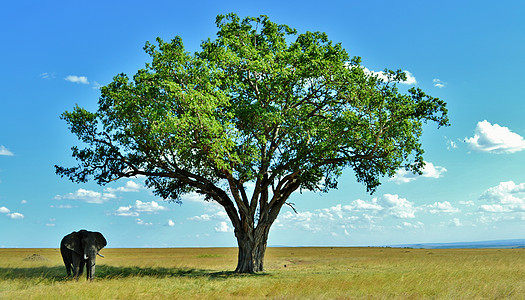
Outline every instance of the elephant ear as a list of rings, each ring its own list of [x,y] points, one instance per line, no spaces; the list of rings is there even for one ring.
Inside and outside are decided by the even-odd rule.
[[[103,248],[107,245],[107,241],[106,240],[102,234],[98,232],[94,232],[96,242],[96,246],[98,250],[102,249]]]
[[[83,252],[81,245],[80,236],[78,232],[73,232],[70,234],[65,236],[63,241],[66,248],[79,254],[82,254]]]

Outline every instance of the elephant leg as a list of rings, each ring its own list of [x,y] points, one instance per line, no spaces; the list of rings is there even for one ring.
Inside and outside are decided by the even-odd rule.
[[[65,264],[66,267],[67,277],[70,277],[72,272],[72,268],[71,263],[69,263]]]
[[[61,249],[61,253],[65,267],[66,267],[67,277],[69,277],[71,276],[72,268],[72,256],[70,251],[65,249]]]
[[[83,270],[83,266],[82,264],[83,262],[80,256],[75,254],[73,256],[73,276],[75,280],[78,280],[79,276],[81,273],[81,267]]]
[[[71,275],[72,268],[71,263],[71,261],[70,261],[64,257],[63,258],[64,264],[66,268],[67,277],[70,277]]]
[[[79,272],[78,274],[79,276],[83,274],[84,265],[86,264],[85,260],[81,260],[79,266]]]
[[[86,279],[88,280],[92,280],[91,271],[91,266],[90,268],[89,263],[86,267]]]

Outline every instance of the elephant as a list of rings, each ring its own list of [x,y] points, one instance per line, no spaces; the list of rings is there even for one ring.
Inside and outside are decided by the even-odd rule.
[[[99,252],[99,251],[108,244],[102,233],[89,231],[83,229],[77,232],[73,232],[67,235],[61,240],[60,249],[61,253],[66,269],[68,278],[73,271],[73,277],[76,281],[83,272],[84,265],[86,265],[87,276],[87,280],[93,281],[95,272],[96,255],[103,257]]]

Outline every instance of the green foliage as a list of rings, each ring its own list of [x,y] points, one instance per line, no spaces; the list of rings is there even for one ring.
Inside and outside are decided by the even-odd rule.
[[[408,96],[398,93],[395,82],[405,79],[403,71],[389,71],[392,82],[384,82],[363,72],[359,58],[351,59],[339,43],[333,44],[325,33],[311,32],[300,34],[290,27],[273,23],[265,16],[241,19],[234,14],[217,17],[217,39],[204,41],[200,52],[192,54],[186,52],[179,36],[168,42],[157,39],[158,45],[147,43],[144,49],[153,59],[130,80],[124,73],[116,76],[113,82],[102,88],[98,112],[92,113],[78,107],[61,115],[69,124],[72,132],[90,147],[82,150],[73,147],[73,155],[81,162],[81,166],[67,169],[57,166],[57,172],[84,183],[91,174],[101,184],[123,177],[145,173],[150,176],[148,182],[161,196],[174,198],[196,188],[191,182],[172,175],[187,172],[215,183],[231,174],[241,182],[253,181],[269,173],[267,184],[295,173],[304,189],[326,191],[337,186],[337,178],[345,167],[353,168],[359,180],[372,192],[380,184],[381,176],[391,176],[400,167],[405,166],[418,173],[423,165],[420,137],[422,123],[428,120],[437,122],[439,126],[448,124],[444,101],[429,96],[419,89],[410,89]]]

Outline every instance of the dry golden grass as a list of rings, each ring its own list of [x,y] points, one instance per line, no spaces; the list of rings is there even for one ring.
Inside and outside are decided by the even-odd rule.
[[[254,275],[239,275],[231,272],[235,267],[237,250],[233,248],[199,248],[195,249],[105,249],[101,251],[106,257],[97,259],[96,280],[90,283],[83,278],[77,282],[65,278],[65,271],[58,249],[0,249],[0,299],[86,299],[90,298],[107,299],[180,299],[195,298],[202,299],[259,298],[282,299],[512,299],[523,299],[525,294],[525,249],[462,249],[440,250],[379,248],[269,248],[266,257],[266,272]]]

